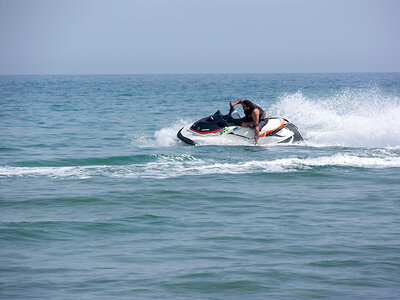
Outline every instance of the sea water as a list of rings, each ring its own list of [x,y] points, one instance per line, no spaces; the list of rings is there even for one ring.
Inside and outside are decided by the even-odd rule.
[[[268,74],[158,75],[0,76],[0,299],[302,299],[319,298],[342,299],[398,299],[400,295],[400,73],[378,74]],[[269,115],[285,117],[297,126],[304,138],[304,143],[290,145],[254,146],[250,140],[230,144],[214,140],[204,145],[190,146],[178,141],[176,134],[180,128],[219,110],[226,115],[230,102],[238,98],[249,99],[266,109]]]

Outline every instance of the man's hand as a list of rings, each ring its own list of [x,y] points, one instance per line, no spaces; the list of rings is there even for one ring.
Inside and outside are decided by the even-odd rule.
[[[230,102],[230,106],[233,107],[238,104],[243,102],[243,99],[239,99],[234,102]]]

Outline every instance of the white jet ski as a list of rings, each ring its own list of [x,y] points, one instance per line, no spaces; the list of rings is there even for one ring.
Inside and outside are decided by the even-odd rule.
[[[200,120],[191,125],[188,125],[179,130],[177,137],[184,142],[191,145],[197,145],[214,143],[218,143],[218,139],[236,139],[249,140],[254,141],[254,130],[251,126],[245,127],[240,126],[242,123],[242,119],[239,113],[232,107],[227,115],[222,115],[219,110],[215,114]],[[259,144],[268,144],[291,143],[302,141],[303,139],[296,126],[285,119],[280,117],[269,117],[266,125],[260,131],[260,137],[258,141]]]

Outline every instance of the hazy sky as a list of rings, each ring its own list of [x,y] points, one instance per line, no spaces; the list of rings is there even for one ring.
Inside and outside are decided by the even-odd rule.
[[[0,0],[0,74],[98,74],[185,73],[265,73],[288,72],[400,72],[400,0],[198,0]]]

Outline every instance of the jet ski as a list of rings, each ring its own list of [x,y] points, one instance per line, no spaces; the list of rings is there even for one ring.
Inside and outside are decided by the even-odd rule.
[[[180,129],[177,136],[180,140],[190,145],[213,144],[221,140],[241,141],[246,140],[254,143],[254,130],[251,126],[245,127],[241,126],[242,122],[240,114],[232,107],[227,115],[222,115],[219,109],[215,114],[201,119],[191,125],[188,125]],[[303,139],[297,127],[284,118],[278,117],[269,117],[267,123],[260,131],[258,143],[263,145],[268,144],[294,143],[302,141]]]

